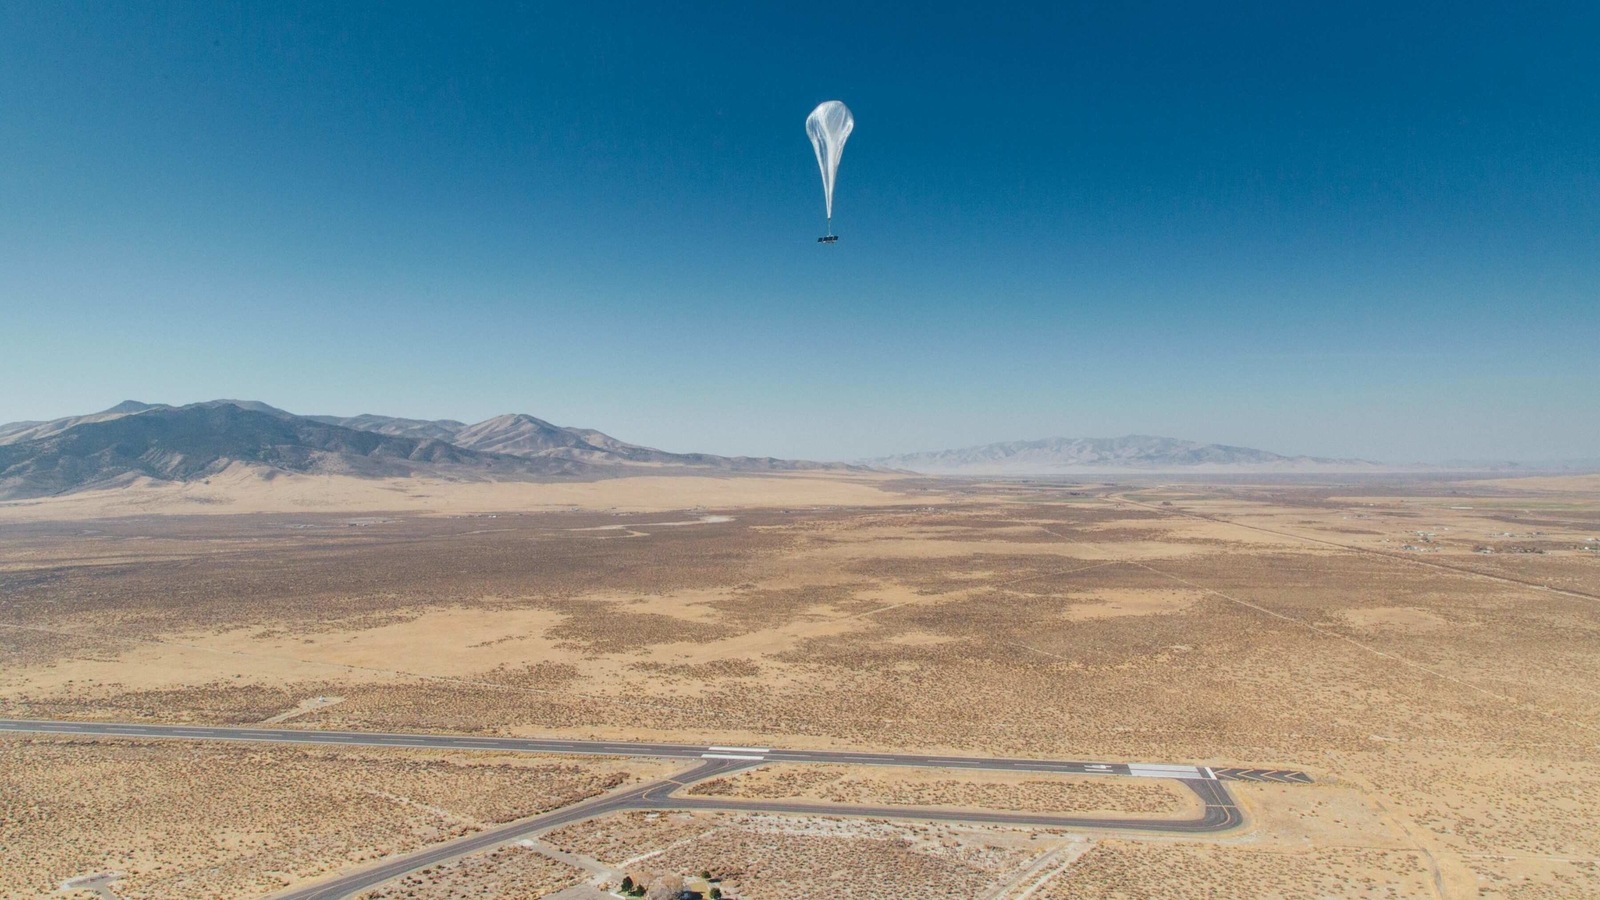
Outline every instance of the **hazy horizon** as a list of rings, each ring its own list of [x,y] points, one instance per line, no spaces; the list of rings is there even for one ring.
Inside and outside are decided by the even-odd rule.
[[[1600,7],[1567,2],[1529,10],[1467,4],[1439,13],[1372,3],[1309,11],[1265,4],[1223,11],[1161,4],[1006,15],[932,9],[911,18],[846,8],[720,14],[636,5],[457,12],[427,5],[144,8],[0,7],[0,353],[0,422],[84,414],[130,398],[178,404],[222,397],[255,398],[298,413],[477,420],[514,411],[664,449],[808,459],[854,459],[1028,439],[1152,434],[1301,455],[1404,461],[1585,459],[1599,455],[1600,213]],[[818,246],[824,203],[803,119],[820,100],[846,100],[858,122],[838,172],[834,246]]]
[[[971,444],[898,450],[869,456],[808,458],[820,462],[865,462],[955,451],[976,450],[999,445],[1033,444],[1061,440],[1111,440],[1140,437],[1151,437],[1278,453],[1275,448],[1250,446],[1227,440],[1197,441],[1182,435],[1155,434],[1148,432],[1127,432],[1120,434],[1061,434],[999,439]],[[126,403],[141,403],[153,406],[181,407],[193,403],[225,402],[265,404],[299,416],[351,418],[367,415],[421,421],[452,421],[470,426],[492,418],[511,415],[530,415],[564,428],[594,428],[587,423],[554,421],[527,410],[508,410],[478,419],[465,419],[455,416],[415,416],[399,413],[365,410],[359,413],[332,413],[291,409],[257,398],[213,398],[176,403],[128,398],[99,409],[71,413],[42,420],[22,420],[0,421],[0,427],[22,421],[48,421],[105,412]],[[1474,465],[1514,464],[1535,467],[1542,465],[1561,467],[1600,468],[1600,456],[1528,459],[1451,457],[1428,459],[1384,459],[1331,457],[1326,453],[1279,453],[1291,457],[1317,457],[1342,462],[1377,463],[1393,467],[1417,465],[1461,468]],[[673,452],[710,452],[694,446],[654,448]],[[604,428],[595,428],[611,437],[635,443],[626,433],[616,433]],[[775,454],[752,453],[748,454],[727,454],[767,457]],[[1089,468],[1104,468],[1098,464]]]

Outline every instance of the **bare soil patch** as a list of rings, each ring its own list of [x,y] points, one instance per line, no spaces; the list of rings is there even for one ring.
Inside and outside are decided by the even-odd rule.
[[[388,884],[358,895],[359,900],[520,900],[538,897],[584,881],[588,873],[519,846],[511,845],[426,868],[402,877]]]
[[[667,485],[624,478],[562,509],[511,492],[490,502],[443,484],[394,507],[308,507],[251,515],[135,515],[124,506],[71,522],[72,504],[0,514],[0,715],[250,724],[292,712],[295,726],[526,735],[1296,768],[1314,773],[1318,788],[1237,788],[1255,823],[1239,865],[1286,891],[1315,890],[1329,871],[1368,872],[1378,889],[1409,890],[1411,852],[1448,891],[1598,895],[1590,824],[1600,803],[1600,772],[1591,765],[1600,728],[1600,687],[1580,675],[1600,668],[1600,553],[1582,549],[1600,525],[1600,500],[1585,489],[1519,482],[1123,484],[781,479],[781,491],[735,483],[744,499],[717,507],[714,478]],[[790,862],[762,861],[763,884],[852,846],[868,878],[885,859],[967,891],[999,869],[923,861],[896,836],[771,835],[768,830],[718,837],[729,865],[770,838],[791,848]],[[1028,803],[1026,791],[964,778],[869,784],[867,772],[809,792],[977,804]],[[1104,870],[1164,885],[1172,897],[1202,868],[1199,855],[1168,862],[1128,850]],[[283,872],[331,871],[385,842],[355,832],[316,849],[284,850]],[[210,798],[176,765],[150,775],[175,817],[204,822]],[[449,830],[409,806],[387,826],[424,843]],[[58,876],[45,854],[14,866],[8,844],[0,868],[32,885]],[[64,783],[84,770],[71,756],[45,755],[24,772]],[[151,852],[171,873],[197,871],[184,844]],[[103,803],[75,826],[86,833],[116,828],[119,812]],[[68,874],[121,860],[124,855],[73,857]],[[1063,787],[1047,806],[1082,802]],[[226,783],[231,771],[193,769]],[[323,694],[342,703],[301,708]]]
[[[943,807],[1049,813],[1091,813],[1187,816],[1198,813],[1200,805],[1194,794],[1170,782],[1089,777],[1053,776],[999,771],[965,772],[936,769],[894,769],[878,767],[768,765],[755,770],[696,784],[686,790],[687,795],[755,799],[790,799],[847,804]]]
[[[5,784],[5,814],[0,820],[0,896],[44,896],[65,878],[100,871],[124,872],[116,891],[124,898],[231,897],[258,895],[343,868],[568,804],[660,771],[654,762],[377,750],[336,750],[138,741],[0,737],[0,783]]]

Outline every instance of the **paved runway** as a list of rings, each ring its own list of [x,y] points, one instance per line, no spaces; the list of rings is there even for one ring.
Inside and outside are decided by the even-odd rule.
[[[1215,780],[1218,773],[1206,767],[1145,763],[1058,761],[1024,758],[971,757],[822,750],[794,750],[754,747],[491,737],[419,733],[391,733],[278,728],[24,720],[0,719],[0,731],[196,740],[347,745],[614,756],[641,756],[663,758],[722,758],[752,762],[820,763],[856,765],[964,768],[1047,773]],[[1228,769],[1227,773],[1268,770]],[[1303,773],[1280,773],[1308,780]]]
[[[387,733],[274,728],[20,720],[0,719],[0,731],[102,737],[279,743],[672,758],[699,760],[701,764],[682,774],[494,828],[390,860],[314,885],[273,896],[279,900],[326,900],[343,897],[405,873],[533,833],[622,810],[685,809],[972,822],[1004,825],[1197,833],[1227,830],[1244,822],[1223,780],[1263,780],[1309,783],[1311,779],[1303,772],[1145,763],[1115,763],[815,750],[789,750],[759,747],[483,737],[417,733]],[[1188,820],[1061,816],[1035,813],[952,810],[866,805],[815,804],[682,796],[674,793],[687,784],[757,765],[777,762],[944,768],[1175,779],[1196,793],[1204,805],[1201,816]]]

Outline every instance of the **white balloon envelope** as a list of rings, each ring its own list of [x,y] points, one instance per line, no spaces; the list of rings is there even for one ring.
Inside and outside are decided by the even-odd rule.
[[[832,233],[831,224],[833,196],[837,170],[845,143],[854,128],[853,116],[847,106],[841,101],[831,100],[819,104],[806,119],[806,130],[815,151],[822,177],[828,226],[828,236],[818,240],[830,244],[836,240]]]

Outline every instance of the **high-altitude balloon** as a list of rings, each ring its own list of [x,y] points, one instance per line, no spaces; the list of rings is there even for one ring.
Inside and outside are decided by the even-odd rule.
[[[830,243],[837,239],[832,235],[831,222],[833,197],[836,174],[845,143],[854,128],[853,116],[843,102],[831,99],[818,105],[807,118],[806,130],[815,151],[822,177],[828,223],[828,235],[818,241]]]

